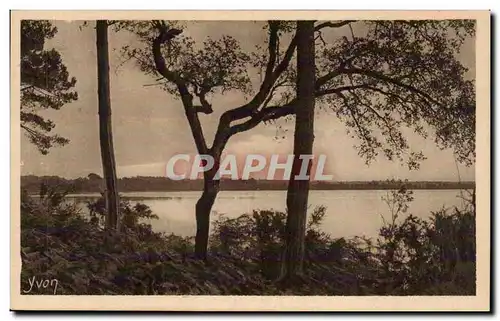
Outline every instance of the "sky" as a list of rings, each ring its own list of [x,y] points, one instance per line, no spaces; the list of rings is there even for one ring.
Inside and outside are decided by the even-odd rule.
[[[153,83],[153,78],[142,73],[132,62],[121,65],[119,50],[123,45],[134,44],[133,36],[126,33],[116,33],[109,30],[110,61],[110,77],[113,135],[118,177],[143,176],[165,176],[165,165],[172,156],[181,153],[196,154],[194,143],[181,103],[160,88],[146,85]],[[70,75],[77,78],[78,101],[66,105],[58,111],[49,111],[42,113],[57,124],[53,132],[71,140],[68,145],[51,149],[48,155],[41,155],[23,134],[21,145],[22,175],[56,175],[69,178],[84,177],[92,172],[102,174],[99,141],[97,93],[97,73],[95,39],[95,30],[91,27],[79,28],[82,22],[54,21],[59,31],[46,45],[59,51]],[[474,166],[467,168],[456,163],[451,150],[441,150],[434,145],[433,137],[424,139],[406,130],[409,146],[415,150],[422,150],[427,159],[421,163],[420,171],[411,171],[403,164],[386,160],[381,156],[368,166],[353,147],[358,142],[346,134],[344,125],[327,111],[317,111],[315,121],[314,153],[327,155],[325,171],[337,180],[383,180],[387,179],[436,180],[474,180]],[[249,131],[233,136],[226,147],[226,153],[239,155],[254,154],[291,154],[293,149],[293,122],[278,121],[288,131],[280,133],[276,124],[262,124]],[[263,44],[266,35],[265,31],[253,22],[192,22],[184,33],[201,42],[207,37],[228,34],[239,40],[243,49],[250,50],[258,43]],[[245,103],[245,98],[239,93],[228,93],[213,97],[214,114],[200,116],[206,139],[211,143],[221,112]],[[459,58],[469,69],[472,76],[475,72],[475,51],[473,38],[464,44]],[[285,138],[276,139],[277,133]]]

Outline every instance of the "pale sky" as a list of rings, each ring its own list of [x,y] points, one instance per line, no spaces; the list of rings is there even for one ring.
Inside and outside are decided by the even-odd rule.
[[[116,70],[120,61],[119,48],[132,42],[132,37],[125,33],[116,34],[110,29],[109,39],[111,66],[110,74],[113,133],[118,176],[164,176],[165,165],[170,157],[179,153],[195,154],[195,147],[181,103],[159,88],[144,85],[153,83],[153,79],[145,75],[130,62]],[[43,113],[57,124],[54,132],[71,140],[68,145],[51,149],[48,155],[41,155],[23,135],[21,144],[22,174],[55,175],[71,178],[86,176],[91,172],[102,174],[99,144],[97,93],[97,75],[95,37],[95,31],[91,26],[80,30],[80,22],[56,21],[59,33],[47,44],[60,52],[71,76],[76,76],[79,100],[65,106],[60,110]],[[383,180],[391,178],[418,180],[458,180],[457,167],[451,150],[440,151],[434,144],[432,136],[426,140],[408,131],[408,141],[412,149],[421,150],[428,159],[422,162],[420,171],[409,171],[404,164],[388,161],[381,156],[368,167],[353,146],[358,143],[346,134],[344,125],[336,119],[334,115],[318,111],[315,121],[315,153],[328,155],[326,171],[337,180]],[[260,125],[250,131],[233,136],[226,147],[226,153],[243,154],[271,153],[292,154],[293,131],[286,131],[284,139],[275,140],[277,125]],[[256,43],[263,43],[266,32],[252,22],[199,22],[188,27],[184,32],[200,42],[210,35],[228,34],[240,41],[243,48],[251,50]],[[223,96],[216,95],[212,101],[215,112],[211,115],[200,115],[207,140],[211,144],[220,114],[229,108],[236,107],[245,102],[241,95],[228,93]],[[475,63],[474,40],[466,41],[459,58],[470,69],[470,75],[475,73]],[[468,168],[459,166],[461,180],[474,180],[474,167]],[[279,122],[286,127],[293,128],[293,122]]]

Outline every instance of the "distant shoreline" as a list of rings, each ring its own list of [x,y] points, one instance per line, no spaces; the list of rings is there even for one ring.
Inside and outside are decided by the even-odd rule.
[[[322,191],[335,190],[395,190],[404,187],[411,190],[448,190],[475,189],[475,181],[458,182],[446,181],[408,181],[404,182],[392,181],[349,181],[335,182],[311,181],[310,189]],[[174,181],[164,177],[133,177],[131,178],[122,178],[118,180],[118,189],[120,193],[133,192],[175,192],[202,191],[203,187],[203,180],[190,180]],[[26,191],[30,194],[35,194],[39,192],[42,183],[51,186],[58,186],[69,190],[71,194],[85,194],[100,193],[104,188],[103,180],[99,178],[87,178],[67,179],[55,176],[21,176],[21,189]],[[288,181],[282,180],[258,180],[254,179],[246,180],[232,180],[222,179],[220,186],[220,191],[262,191],[287,190],[288,185]]]

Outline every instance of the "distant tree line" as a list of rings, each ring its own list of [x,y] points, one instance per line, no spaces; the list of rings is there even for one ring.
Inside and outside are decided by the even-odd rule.
[[[38,193],[41,183],[51,186],[58,186],[69,189],[73,193],[98,193],[103,191],[104,187],[104,182],[97,174],[91,174],[86,178],[68,179],[56,176],[38,176],[30,175],[21,177],[21,187],[31,193]],[[203,180],[186,180],[176,181],[163,177],[156,177],[138,176],[117,179],[120,192],[164,191],[201,191],[203,188]],[[395,181],[356,181],[322,182],[311,181],[311,189],[316,190],[376,190],[399,189],[402,183]],[[258,180],[254,179],[246,180],[236,180],[222,179],[221,184],[221,190],[286,190],[288,181],[282,180]],[[442,181],[410,181],[405,184],[406,189],[473,189],[476,183],[472,181],[461,182]]]

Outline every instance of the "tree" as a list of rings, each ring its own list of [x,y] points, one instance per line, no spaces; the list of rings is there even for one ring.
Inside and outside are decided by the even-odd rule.
[[[126,22],[118,23],[117,28],[132,31],[148,46],[144,48],[124,48],[125,54],[130,58],[136,59],[141,69],[147,73],[160,76],[159,82],[170,93],[180,98],[199,154],[212,156],[216,162],[212,169],[204,173],[204,182],[203,193],[196,205],[196,214],[197,230],[195,240],[195,253],[198,258],[206,259],[210,225],[209,221],[211,209],[214,203],[220,187],[220,180],[214,178],[219,169],[222,152],[228,141],[233,135],[253,128],[262,122],[278,118],[292,113],[292,106],[261,108],[270,102],[269,98],[276,89],[274,85],[286,70],[294,54],[295,40],[290,44],[282,60],[278,61],[279,52],[278,41],[280,30],[285,30],[286,24],[275,21],[269,21],[269,41],[268,48],[269,56],[263,80],[259,90],[248,103],[223,112],[212,145],[208,147],[199,118],[199,114],[210,115],[213,111],[212,106],[207,99],[210,94],[235,90],[250,94],[250,80],[246,70],[252,62],[250,55],[243,53],[237,41],[231,37],[225,36],[218,40],[209,39],[203,43],[203,48],[196,50],[193,41],[187,37],[178,37],[183,31],[168,26],[164,21],[141,22]],[[233,123],[244,119],[248,120],[232,125]],[[199,104],[194,103],[195,97]]]
[[[314,131],[315,83],[315,64],[314,21],[298,21],[297,26],[297,87],[297,100],[295,114],[294,149],[294,159],[287,194],[287,215],[285,243],[282,264],[281,280],[286,282],[294,280],[302,275],[307,214],[310,178],[298,180],[294,179],[300,174],[303,161],[307,162],[308,168],[306,175],[310,175],[311,162],[306,159],[302,159],[301,156],[312,156],[313,152]]]
[[[20,66],[21,88],[21,100],[20,125],[29,139],[38,149],[43,154],[47,154],[51,147],[68,144],[69,140],[56,134],[50,134],[55,125],[52,121],[43,117],[39,112],[48,109],[58,110],[63,106],[78,99],[77,93],[73,89],[77,83],[74,77],[70,78],[66,67],[63,63],[59,52],[54,49],[48,50],[44,49],[46,40],[53,38],[58,31],[48,20],[21,20],[21,61]]]
[[[421,151],[411,149],[400,129],[406,126],[425,137],[433,130],[437,145],[443,148],[453,148],[461,163],[470,164],[475,160],[475,95],[474,82],[465,78],[467,70],[456,57],[465,38],[473,36],[475,31],[474,21],[458,20],[378,21],[328,21],[315,23],[315,43],[316,77],[314,94],[317,106],[342,120],[351,136],[359,139],[358,152],[369,164],[380,152],[388,158],[406,162],[414,170],[424,158]],[[134,48],[124,47],[124,54],[137,62],[142,71],[156,77],[158,82],[167,92],[180,98],[199,154],[210,154],[216,159],[215,167],[204,175],[204,191],[196,206],[197,229],[196,253],[205,258],[208,238],[210,211],[217,195],[219,182],[212,179],[217,170],[221,153],[230,137],[237,133],[252,129],[260,123],[294,114],[296,102],[296,71],[291,63],[294,57],[297,40],[292,22],[269,21],[265,27],[268,35],[266,46],[250,54],[243,53],[235,39],[224,35],[218,40],[208,39],[199,50],[195,48],[193,39],[181,35],[182,27],[171,22],[169,28],[164,21],[119,22],[116,28],[128,30],[136,34],[141,44]],[[208,100],[210,94],[239,91],[248,96],[252,91],[247,70],[252,68],[262,69],[262,80],[258,89],[245,104],[222,113],[212,145],[208,148],[199,119],[199,114],[210,115],[213,110]],[[329,40],[323,33],[336,28]]]
[[[97,66],[98,72],[98,105],[101,154],[103,168],[103,172],[106,184],[105,196],[107,213],[106,220],[106,228],[119,230],[119,199],[117,187],[117,178],[112,135],[111,107],[109,81],[109,61],[108,38],[108,22],[105,20],[97,20],[96,25]]]

